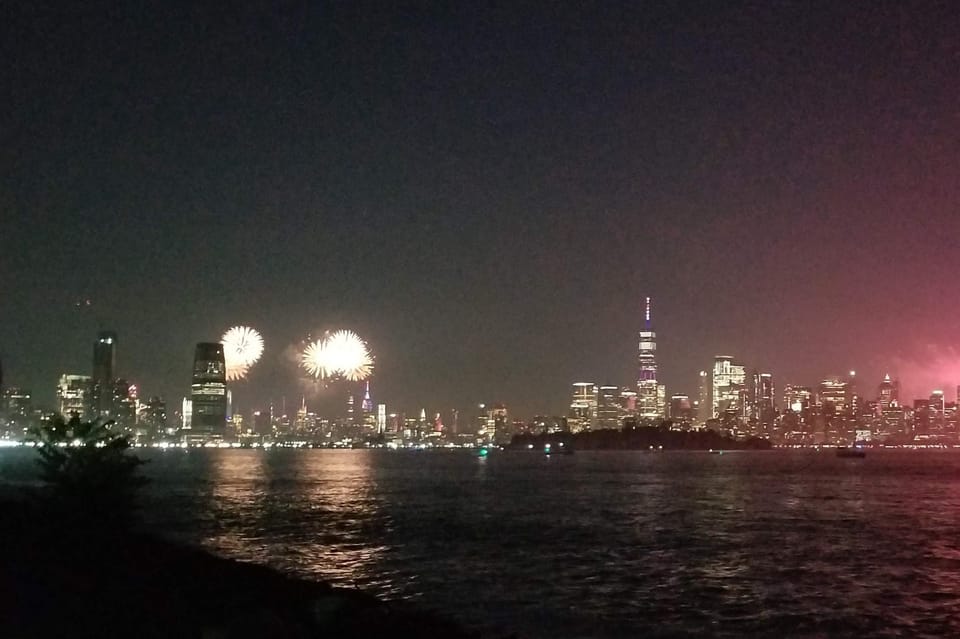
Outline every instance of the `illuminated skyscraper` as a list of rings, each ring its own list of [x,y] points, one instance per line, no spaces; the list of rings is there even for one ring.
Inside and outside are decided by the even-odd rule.
[[[694,421],[694,411],[688,395],[678,394],[671,396],[669,411],[669,417],[673,424],[674,429],[687,428]]]
[[[162,398],[158,397],[151,397],[145,403],[141,405],[138,421],[147,432],[154,438],[159,438],[166,434],[167,428],[167,422],[166,405]]]
[[[299,435],[303,435],[308,429],[308,422],[307,418],[308,412],[305,401],[305,397],[302,396],[301,400],[301,405],[298,409],[294,424],[294,432]]]
[[[745,384],[746,378],[745,367],[734,362],[731,356],[719,355],[715,357],[712,380],[712,416],[730,420],[742,419],[745,411],[746,388]]]
[[[898,382],[892,381],[889,374],[886,374],[878,389],[878,402],[881,412],[891,406],[899,403]],[[960,397],[960,387],[958,387],[958,397]]]
[[[136,423],[138,400],[138,387],[122,379],[115,379],[112,388],[112,418],[120,429],[125,432],[131,432],[135,427]]]
[[[478,411],[476,419],[476,432],[480,440],[488,443],[494,441],[495,429],[495,425],[493,415],[493,409],[481,402],[478,406]]]
[[[192,400],[185,397],[182,399],[181,412],[181,419],[180,428],[185,431],[191,430],[192,420]]]
[[[108,419],[113,417],[114,382],[116,377],[116,359],[117,333],[113,331],[100,331],[94,344],[92,386],[92,406],[93,416]]]
[[[656,334],[652,329],[651,298],[645,297],[644,328],[639,332],[638,353],[637,414],[640,418],[651,419],[664,418],[666,405],[665,387],[658,383],[658,368],[656,358]]]
[[[386,430],[387,421],[386,406],[385,404],[378,404],[377,409],[377,413],[376,430],[378,434],[384,434]]]
[[[365,389],[364,396],[362,402],[361,409],[364,414],[373,414],[373,404],[370,393],[370,384],[369,380],[366,380],[365,385]]]
[[[713,417],[712,407],[710,395],[710,375],[704,370],[699,371],[698,396],[698,408],[697,419],[699,423],[703,424]]]
[[[7,421],[7,432],[19,436],[26,435],[26,429],[32,424],[31,417],[33,409],[31,392],[15,386],[4,388],[2,396],[2,405],[0,405],[0,416],[5,417]]]
[[[621,417],[636,416],[636,407],[637,395],[636,391],[629,388],[622,388],[620,394],[620,401]]]
[[[601,429],[620,429],[620,413],[621,411],[619,403],[620,395],[620,389],[616,386],[606,385],[599,387],[598,391],[597,408],[597,427]]]
[[[62,374],[57,389],[57,397],[59,404],[59,412],[66,420],[75,415],[82,420],[88,419],[92,410],[91,397],[91,377],[83,375]]]
[[[224,436],[227,408],[225,367],[223,347],[221,343],[198,343],[196,347],[191,392],[192,407],[191,438],[215,438]]]
[[[784,389],[784,397],[785,409],[799,414],[813,405],[813,392],[810,387],[798,386],[787,384]]]
[[[755,371],[752,376],[751,385],[750,417],[760,424],[769,426],[774,423],[776,415],[775,393],[772,374],[768,373],[762,373]]]
[[[818,387],[817,400],[824,414],[831,415],[838,415],[842,414],[848,410],[850,401],[848,383],[836,377],[831,377],[821,381]]]
[[[494,424],[495,440],[499,443],[508,443],[512,435],[508,418],[508,412],[506,406],[502,404],[498,404],[493,408],[492,415]]]
[[[578,382],[573,384],[573,389],[568,421],[568,427],[571,432],[578,432],[596,429],[597,418],[598,392],[596,385],[591,382]]]

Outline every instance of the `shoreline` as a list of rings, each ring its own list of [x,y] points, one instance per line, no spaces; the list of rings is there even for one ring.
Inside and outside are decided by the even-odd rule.
[[[175,542],[144,532],[120,533],[106,529],[63,529],[45,511],[24,500],[0,502],[4,517],[0,525],[0,539],[6,550],[0,557],[0,591],[10,594],[0,600],[0,610],[5,636],[25,638],[56,637],[194,637],[228,639],[263,637],[311,638],[316,637],[450,637],[454,639],[479,639],[481,634],[439,614],[402,602],[383,600],[365,592],[286,574],[264,565],[221,557],[204,549]]]

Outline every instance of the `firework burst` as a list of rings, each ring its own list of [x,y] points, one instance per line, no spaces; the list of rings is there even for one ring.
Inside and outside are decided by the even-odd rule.
[[[305,371],[317,380],[324,379],[330,376],[329,361],[325,351],[325,343],[324,339],[309,342],[300,356],[300,362]]]
[[[244,326],[236,326],[227,330],[222,337],[221,342],[223,344],[227,381],[235,381],[243,379],[248,374],[249,370],[260,358],[264,349],[264,344],[261,336],[255,329]]]
[[[351,381],[358,381],[368,378],[373,372],[373,358],[366,342],[355,333],[348,330],[340,330],[333,333],[328,333],[318,340],[309,342],[301,355],[301,366],[317,380],[338,377]]]

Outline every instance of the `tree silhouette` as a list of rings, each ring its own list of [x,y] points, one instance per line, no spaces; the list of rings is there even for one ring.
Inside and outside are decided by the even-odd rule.
[[[32,430],[31,434],[39,455],[38,463],[47,489],[42,498],[43,505],[53,510],[62,523],[72,522],[94,527],[125,528],[131,524],[136,513],[136,498],[138,490],[147,482],[137,471],[144,461],[128,452],[130,444],[127,436],[114,430],[114,421],[81,421],[75,414],[67,421],[58,414],[47,423]]]

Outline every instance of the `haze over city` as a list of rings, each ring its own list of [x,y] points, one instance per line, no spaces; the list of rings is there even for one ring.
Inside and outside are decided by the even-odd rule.
[[[900,379],[905,398],[960,383],[953,281],[958,268],[958,47],[951,7],[908,2],[855,7],[747,4],[735,8],[608,3],[592,8],[518,6],[514,3],[436,8],[342,4],[304,5],[278,12],[249,3],[224,10],[144,3],[80,8],[67,20],[45,6],[14,6],[4,21],[4,87],[0,253],[0,350],[6,377],[51,406],[59,374],[88,371],[93,338],[101,327],[119,333],[117,372],[174,402],[188,391],[194,343],[214,340],[236,323],[254,325],[264,334],[265,356],[234,396],[245,407],[296,395],[296,377],[284,351],[313,332],[348,327],[366,337],[376,357],[376,398],[405,411],[503,402],[520,415],[565,412],[573,380],[629,385],[636,380],[636,339],[645,295],[654,297],[660,377],[669,393],[696,393],[697,375],[721,352],[774,374],[779,383],[809,384],[853,368],[872,387],[888,372]]]

